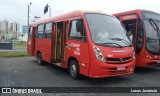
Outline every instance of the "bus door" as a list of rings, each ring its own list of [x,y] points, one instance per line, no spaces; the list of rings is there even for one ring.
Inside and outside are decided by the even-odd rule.
[[[66,64],[66,44],[67,46],[66,41],[66,34],[68,33],[69,29],[69,21],[67,20],[68,21],[64,21],[63,24],[64,25],[63,28],[63,37],[62,35],[63,39],[63,43],[62,46],[63,44],[62,48],[63,46],[62,51],[63,57],[62,55],[63,63]]]
[[[129,15],[121,16],[120,19],[125,28],[127,32],[127,34],[129,34],[129,38],[131,42],[134,46],[135,50],[136,49],[137,41],[136,37],[137,38],[138,23],[138,16],[136,14],[133,14]],[[131,32],[132,34],[128,33]]]
[[[67,59],[70,57],[74,57],[77,59],[79,66],[81,75],[82,74],[89,74],[89,67],[90,69],[89,60],[89,46],[87,41],[86,32],[86,26],[87,28],[85,21],[80,17],[76,17],[78,18],[73,18],[73,19],[69,21],[69,30],[66,36],[66,44],[67,42],[66,49],[66,55]],[[94,67],[94,64],[93,65]]]
[[[63,27],[63,22],[57,22],[59,23],[55,23],[55,30],[53,31],[55,31],[54,35],[55,33],[54,37],[55,35],[54,41],[54,45],[55,45],[53,49],[54,50],[53,55],[54,53],[53,59],[54,57],[53,63],[56,65],[61,66],[63,59],[63,50],[64,52],[63,48],[63,44],[64,46],[63,42],[63,38],[64,30],[63,29],[64,25]]]
[[[30,27],[28,37],[28,44],[27,42],[28,48],[27,46],[28,50],[28,54],[32,56],[34,56],[35,44],[35,31],[36,27]]]

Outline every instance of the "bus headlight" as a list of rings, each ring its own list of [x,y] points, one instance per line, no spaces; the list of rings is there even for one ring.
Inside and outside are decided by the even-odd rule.
[[[133,60],[135,57],[135,52],[134,50],[132,57]]]
[[[100,49],[101,48],[99,48],[95,46],[93,46],[94,51],[96,55],[97,59],[103,62],[105,62],[104,56],[103,55]]]

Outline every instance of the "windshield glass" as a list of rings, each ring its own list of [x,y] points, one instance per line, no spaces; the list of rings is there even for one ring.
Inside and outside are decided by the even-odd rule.
[[[158,31],[154,29],[154,25],[151,24],[150,20],[151,18],[156,25],[158,25],[156,26],[160,28],[160,14],[149,12],[142,12],[143,19],[146,32],[146,40],[147,38],[146,43],[146,47],[150,52],[155,53],[159,53],[160,51],[160,42],[159,31]]]
[[[127,46],[131,45],[131,44],[126,34],[126,32],[122,26],[121,25],[120,21],[116,18],[108,15],[100,14],[85,14],[85,16],[87,20],[91,35],[93,42],[98,44],[102,44],[110,46]]]

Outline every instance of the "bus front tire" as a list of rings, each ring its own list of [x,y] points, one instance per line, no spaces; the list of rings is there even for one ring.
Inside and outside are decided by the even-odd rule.
[[[79,77],[80,73],[79,75],[79,69],[78,62],[74,60],[71,60],[69,64],[69,73],[72,78],[76,80],[77,79],[79,79],[80,75]]]
[[[39,52],[37,55],[37,61],[39,65],[43,65],[44,62],[43,62],[41,53]]]

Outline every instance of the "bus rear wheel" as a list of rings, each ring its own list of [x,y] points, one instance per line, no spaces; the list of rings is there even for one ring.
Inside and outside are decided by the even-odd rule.
[[[71,60],[69,64],[69,72],[70,76],[74,79],[79,79],[79,69],[78,62],[74,60]]]
[[[39,52],[37,55],[37,61],[39,65],[43,65],[44,62],[43,62],[41,53]]]

